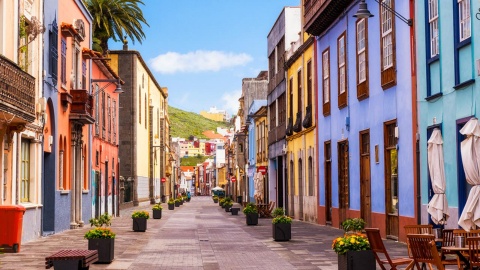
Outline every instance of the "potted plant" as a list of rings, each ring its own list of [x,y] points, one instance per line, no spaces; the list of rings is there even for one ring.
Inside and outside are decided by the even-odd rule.
[[[245,213],[246,219],[246,224],[249,225],[257,225],[258,223],[258,211],[256,207],[253,203],[247,203],[247,204],[243,210],[244,215]]]
[[[272,214],[273,218],[272,223],[272,236],[275,241],[289,241],[291,238],[291,226],[292,220],[293,219],[286,215],[285,216],[285,212],[283,208],[280,207],[273,210]]]
[[[106,213],[97,218],[93,218],[89,220],[91,227],[95,226],[95,228],[88,231],[84,236],[85,239],[88,239],[88,250],[98,250],[98,263],[111,263],[114,258],[114,246],[115,234],[107,227],[111,225],[111,216]]]
[[[167,203],[168,205],[168,209],[170,210],[174,210],[175,206],[175,200],[172,198],[171,197]]]
[[[179,207],[181,204],[181,202],[180,204],[181,200],[182,199],[178,198],[176,199],[175,200],[175,207]]]
[[[219,205],[223,208],[224,208],[225,198],[220,198],[219,201]]]
[[[147,221],[149,218],[149,213],[146,211],[136,211],[132,213],[133,225],[133,230],[136,231],[145,232],[147,228]]]
[[[338,255],[338,270],[362,270],[375,269],[375,258],[373,253],[370,249],[370,245],[366,236],[358,231],[354,233],[345,233],[344,235],[333,240],[332,244],[332,248]]]
[[[230,212],[231,207],[233,206],[233,202],[230,200],[226,200],[223,205],[224,205],[225,211],[226,212]]]
[[[216,196],[213,196],[213,199],[214,203],[218,203],[218,196],[214,195]]]
[[[161,219],[162,215],[162,210],[163,208],[160,203],[155,204],[152,208],[153,218],[154,219]]]
[[[344,231],[347,232],[361,232],[364,228],[366,224],[366,222],[361,218],[349,218],[344,221],[343,221],[341,225]]]

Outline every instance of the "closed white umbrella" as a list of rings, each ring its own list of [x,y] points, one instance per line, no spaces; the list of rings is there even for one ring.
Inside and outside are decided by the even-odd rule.
[[[215,191],[224,191],[224,189],[218,186],[215,187],[210,190]]]
[[[264,190],[263,185],[264,187],[263,178],[264,178],[262,173],[261,172],[257,172],[255,175],[254,180],[254,184],[255,188],[254,197],[257,201],[263,201],[263,194]]]
[[[428,205],[427,211],[431,216],[432,221],[436,224],[445,224],[449,216],[448,213],[448,202],[445,194],[446,186],[444,166],[443,145],[442,135],[439,129],[435,127],[428,142],[428,166],[434,194]]]
[[[460,131],[460,133],[467,136],[467,138],[461,142],[461,153],[463,165],[467,182],[473,186],[470,191],[469,195],[458,223],[462,228],[468,231],[477,225],[480,226],[480,208],[479,204],[480,192],[480,128],[478,120],[475,118],[471,118]]]

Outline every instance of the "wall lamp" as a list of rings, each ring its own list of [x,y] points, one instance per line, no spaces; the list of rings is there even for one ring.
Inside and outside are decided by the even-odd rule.
[[[365,0],[361,0],[359,4],[359,8],[355,15],[353,15],[353,17],[360,18],[366,18],[373,17],[374,15],[370,13],[365,2]],[[409,26],[413,26],[413,21],[412,19],[408,19],[403,16],[395,11],[382,1],[382,2],[377,1],[379,0],[374,0],[378,3],[384,8],[391,12],[397,17]]]
[[[114,93],[119,93],[117,94],[124,93],[123,89],[121,87],[121,82],[120,78],[116,78],[118,79],[91,79],[91,83],[100,82],[109,82],[91,96],[96,96],[97,94],[101,92],[107,87],[113,83],[115,83],[117,86],[115,90],[114,89]]]

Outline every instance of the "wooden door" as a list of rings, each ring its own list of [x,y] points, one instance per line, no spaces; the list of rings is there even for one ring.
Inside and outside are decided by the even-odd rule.
[[[300,220],[304,220],[303,212],[304,196],[304,186],[303,168],[303,164],[302,159],[299,159],[298,162],[298,177],[299,197],[299,218]]]
[[[398,240],[399,230],[399,208],[398,185],[398,157],[396,145],[398,140],[395,136],[396,121],[392,121],[385,124],[385,179],[386,201],[386,230],[387,238]]]
[[[361,202],[360,215],[362,219],[366,222],[368,227],[371,227],[371,190],[370,157],[370,143],[369,130],[360,132],[360,190],[361,196],[360,198]]]
[[[331,145],[330,141],[326,142],[325,141],[324,148],[325,171],[325,173],[324,171],[325,181],[325,212],[326,224],[331,226],[332,222],[332,192],[331,185],[332,187],[331,180]]]
[[[338,187],[339,209],[339,219],[340,223],[344,221],[347,218],[346,211],[349,206],[349,160],[348,141],[347,140],[338,142],[338,183],[339,189]]]

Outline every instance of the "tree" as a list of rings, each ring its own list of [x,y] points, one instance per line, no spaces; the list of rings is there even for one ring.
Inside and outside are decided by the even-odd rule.
[[[108,41],[111,37],[115,41],[122,41],[128,36],[134,43],[136,39],[142,44],[142,40],[146,37],[142,29],[142,23],[149,26],[144,17],[141,9],[139,8],[138,4],[145,4],[140,0],[82,0],[93,17],[92,27],[94,44],[94,49],[100,47],[103,53],[107,52],[108,48]]]

